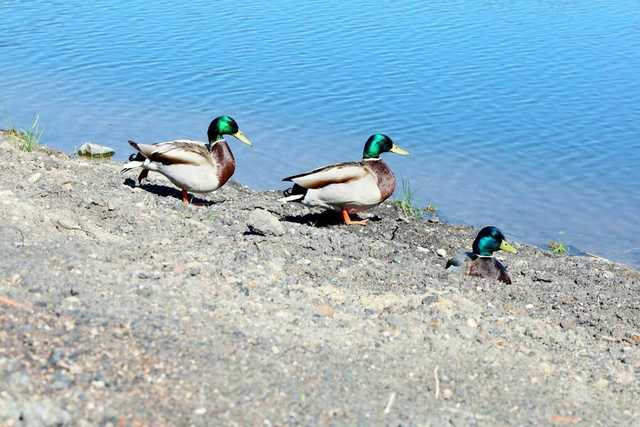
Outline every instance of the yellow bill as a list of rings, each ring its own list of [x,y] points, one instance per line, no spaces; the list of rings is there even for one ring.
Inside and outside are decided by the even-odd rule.
[[[396,154],[403,155],[409,155],[410,153],[402,148],[395,144],[393,144],[391,149],[389,150],[392,152]]]
[[[243,143],[248,145],[251,146],[253,145],[251,141],[248,138],[242,131],[239,130],[235,133],[231,135]]]
[[[509,243],[505,240],[503,240],[500,246],[500,250],[510,253],[517,253],[517,250]]]

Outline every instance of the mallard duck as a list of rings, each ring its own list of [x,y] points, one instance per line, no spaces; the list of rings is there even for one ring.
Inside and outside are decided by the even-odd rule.
[[[374,134],[367,139],[364,147],[362,162],[348,162],[330,165],[308,172],[284,178],[283,181],[291,181],[295,184],[285,192],[285,197],[279,200],[286,202],[297,201],[309,206],[317,206],[340,211],[345,224],[354,224],[365,225],[368,220],[356,221],[351,219],[349,215],[375,207],[391,196],[395,189],[395,178],[391,170],[380,158],[381,154],[385,152],[391,152],[402,155],[409,155],[407,151],[394,144],[390,137],[382,134]]]
[[[247,145],[252,145],[251,141],[241,132],[235,120],[229,116],[224,115],[216,118],[210,123],[207,133],[208,137],[208,143],[190,140],[176,140],[151,144],[140,144],[130,140],[129,144],[139,152],[130,156],[129,162],[124,165],[122,173],[137,168],[143,168],[138,178],[139,184],[146,178],[149,171],[155,171],[164,175],[175,185],[182,190],[182,199],[185,204],[189,203],[189,191],[197,193],[208,193],[216,190],[226,183],[235,171],[235,159],[229,147],[224,139],[223,135],[231,135]]]
[[[517,253],[516,249],[506,240],[503,234],[497,227],[492,226],[488,226],[481,229],[474,241],[472,247],[472,252],[461,252],[447,262],[445,269],[456,272],[462,271],[469,276],[476,276],[494,279],[508,284],[512,283],[506,269],[498,260],[493,257],[493,253],[499,250],[511,253]]]

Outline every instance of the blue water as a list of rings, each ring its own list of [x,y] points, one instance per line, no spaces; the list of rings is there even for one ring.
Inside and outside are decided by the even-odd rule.
[[[400,178],[409,179],[420,203],[433,202],[448,220],[478,225],[497,224],[511,239],[541,244],[558,239],[592,253],[640,266],[640,2],[636,0],[604,1],[397,1],[298,1],[246,2],[106,0],[1,1],[0,5],[0,126],[27,127],[39,113],[44,143],[70,151],[87,140],[115,147],[121,160],[128,154],[127,138],[150,142],[178,137],[203,138],[211,117],[230,113],[255,143],[255,149],[231,142],[239,164],[235,179],[259,189],[284,187],[278,178],[327,163],[359,158],[365,138],[375,131],[384,132],[413,153],[411,157],[385,156]]]

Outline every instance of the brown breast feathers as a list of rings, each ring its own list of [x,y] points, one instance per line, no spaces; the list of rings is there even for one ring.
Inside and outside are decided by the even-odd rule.
[[[511,280],[504,266],[496,259],[492,257],[477,257],[477,258],[467,263],[467,275],[494,279],[507,284],[512,284]]]
[[[211,150],[211,154],[214,164],[216,164],[218,168],[217,174],[220,186],[224,185],[234,173],[235,169],[235,159],[228,145],[225,141],[220,141],[213,145]]]
[[[382,202],[392,195],[395,189],[395,176],[389,167],[381,160],[375,160],[373,161],[363,161],[364,165],[372,172],[373,172],[377,179],[377,185],[381,193]]]

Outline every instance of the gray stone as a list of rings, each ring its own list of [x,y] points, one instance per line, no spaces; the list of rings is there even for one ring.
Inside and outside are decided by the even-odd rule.
[[[14,399],[9,398],[0,399],[0,425],[8,424],[13,421],[15,424],[19,420],[21,413],[20,409],[17,403]]]
[[[560,321],[559,324],[561,328],[566,330],[569,329],[575,329],[577,325],[577,323],[575,319],[564,319]]]
[[[247,225],[250,232],[254,234],[280,236],[284,234],[285,230],[283,226],[275,216],[269,212],[263,209],[254,209],[249,215]]]
[[[553,280],[552,276],[549,273],[541,271],[534,271],[533,281],[538,282],[542,282],[551,283]]]
[[[7,376],[5,384],[13,386],[19,389],[25,389],[29,386],[31,381],[29,376],[24,370],[18,370],[11,373]]]
[[[72,384],[73,379],[61,371],[56,371],[53,376],[52,381],[51,387],[56,390],[66,389]]]
[[[8,398],[4,399],[0,399],[0,424],[19,425],[25,427],[38,427],[63,426],[70,424],[71,418],[69,414],[49,399],[35,399],[30,401]]]
[[[52,350],[48,358],[47,363],[49,366],[53,367],[57,367],[64,357],[64,353],[62,349],[58,348]]]
[[[388,324],[391,326],[397,328],[395,329],[403,330],[408,328],[408,323],[406,319],[398,315],[389,315],[386,319]]]

